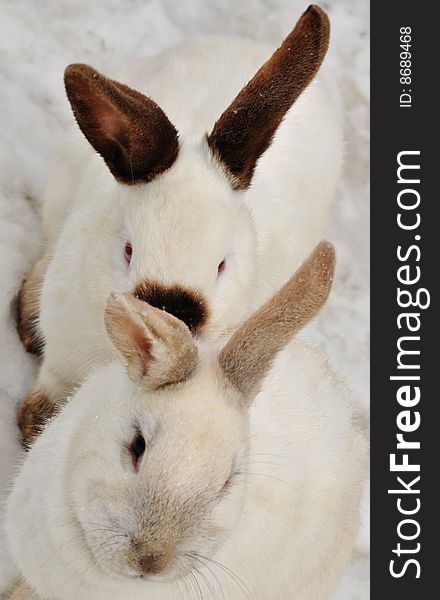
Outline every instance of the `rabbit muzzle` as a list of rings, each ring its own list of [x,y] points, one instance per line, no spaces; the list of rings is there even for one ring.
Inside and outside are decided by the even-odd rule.
[[[156,551],[147,543],[137,540],[133,542],[128,555],[127,562],[142,576],[167,575],[171,571],[172,567],[173,552],[164,550]]]

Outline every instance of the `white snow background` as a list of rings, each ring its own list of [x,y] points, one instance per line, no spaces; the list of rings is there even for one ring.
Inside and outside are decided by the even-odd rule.
[[[129,62],[158,52],[198,33],[232,33],[267,41],[276,46],[291,29],[308,3],[298,0],[0,0],[0,390],[0,525],[4,514],[4,502],[20,453],[15,418],[16,407],[31,385],[37,369],[36,359],[24,352],[16,333],[13,305],[23,277],[43,249],[38,217],[38,207],[54,154],[61,141],[65,126],[73,120],[64,92],[62,76],[65,66],[72,62],[86,62],[109,74]],[[333,206],[327,236],[337,247],[338,258],[336,282],[328,305],[306,332],[306,337],[326,352],[337,370],[345,376],[363,413],[368,419],[369,341],[369,120],[369,0],[325,0],[320,3],[329,13],[332,25],[332,39],[325,65],[326,72],[335,79],[334,92],[343,115],[347,145],[345,173]],[[367,600],[369,596],[369,534],[368,495],[366,490],[363,508],[363,525],[353,561],[335,595],[335,600]],[[8,556],[4,534],[0,528],[0,595],[12,585],[17,574]]]

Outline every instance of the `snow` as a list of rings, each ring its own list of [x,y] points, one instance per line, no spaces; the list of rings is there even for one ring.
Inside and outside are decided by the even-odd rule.
[[[296,0],[178,0],[26,0],[0,0],[0,204],[0,328],[0,521],[8,488],[20,455],[15,422],[16,405],[31,386],[37,366],[34,358],[24,352],[15,331],[14,301],[24,274],[41,254],[42,243],[37,210],[55,151],[60,142],[64,128],[72,119],[63,89],[62,72],[69,62],[86,62],[105,72],[111,72],[142,56],[153,54],[198,33],[233,33],[277,43],[287,34],[307,3]],[[332,24],[332,41],[326,64],[327,73],[335,78],[334,94],[344,118],[347,145],[345,174],[333,207],[327,237],[335,243],[338,253],[338,272],[331,299],[321,315],[306,333],[309,340],[326,351],[337,370],[345,376],[367,421],[369,397],[369,299],[369,189],[369,3],[364,0],[325,0],[321,4],[329,12]],[[354,559],[335,595],[334,600],[366,600],[369,596],[369,529],[368,516],[369,490],[366,486],[363,505],[364,519]],[[11,586],[17,574],[5,548],[5,538],[0,528],[0,594]]]

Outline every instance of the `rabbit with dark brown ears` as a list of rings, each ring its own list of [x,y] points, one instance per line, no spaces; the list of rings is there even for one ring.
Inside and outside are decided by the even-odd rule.
[[[321,237],[329,203],[339,177],[342,152],[340,125],[316,76],[329,44],[329,21],[322,8],[310,6],[272,58],[266,45],[242,39],[214,37],[192,42],[147,61],[115,82],[86,65],[71,65],[64,74],[67,94],[83,137],[77,131],[64,149],[51,180],[43,212],[43,222],[49,250],[25,283],[20,296],[20,330],[29,349],[45,349],[38,381],[19,411],[19,424],[27,446],[61,402],[66,400],[94,366],[116,354],[104,329],[104,306],[110,291],[127,292],[182,319],[199,338],[224,340],[287,279]]]

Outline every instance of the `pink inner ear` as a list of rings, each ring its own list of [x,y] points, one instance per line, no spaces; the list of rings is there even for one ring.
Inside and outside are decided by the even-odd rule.
[[[149,364],[152,359],[152,346],[151,342],[139,328],[135,326],[133,326],[130,332],[130,336],[132,340],[133,353],[128,356],[129,367],[134,367],[141,378],[147,376]],[[137,357],[133,361],[133,355]]]
[[[124,299],[122,295],[112,294],[107,303],[105,318],[105,324],[110,339],[115,347],[123,357],[130,378],[138,380],[144,378],[153,359],[153,343],[147,327],[144,322],[141,313],[144,304],[129,298]]]
[[[115,139],[119,139],[121,134],[121,126],[120,119],[123,118],[121,113],[116,113],[114,109],[110,105],[109,110],[104,112],[105,111],[99,111],[102,113],[97,117],[100,121],[101,128],[107,137]]]
[[[128,156],[130,144],[128,134],[130,125],[124,113],[111,104],[106,97],[101,94],[94,95],[94,105],[89,108],[89,133],[91,142],[97,144],[98,152],[103,152],[112,154],[111,148],[116,147],[124,156]]]

